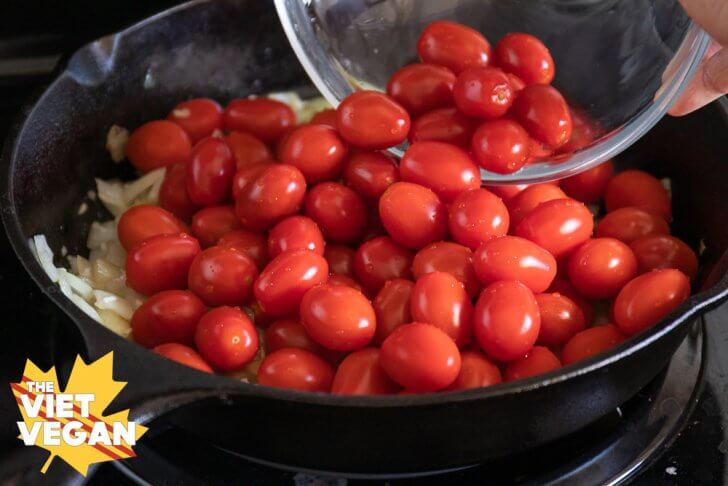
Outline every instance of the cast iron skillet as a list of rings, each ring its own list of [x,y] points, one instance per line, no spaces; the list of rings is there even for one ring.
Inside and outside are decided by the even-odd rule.
[[[290,466],[329,471],[371,473],[397,473],[455,467],[521,451],[566,435],[589,424],[628,399],[658,374],[687,333],[689,323],[728,296],[728,278],[723,264],[714,270],[704,290],[645,333],[606,354],[533,379],[469,391],[418,396],[370,397],[343,397],[278,390],[199,373],[166,360],[113,334],[81,312],[49,281],[27,246],[28,237],[44,232],[57,256],[63,244],[71,255],[84,251],[89,222],[106,214],[100,206],[80,217],[75,213],[96,177],[131,176],[129,169],[113,164],[104,150],[105,133],[113,122],[131,128],[146,120],[162,117],[180,100],[193,96],[210,96],[224,102],[234,97],[274,90],[307,87],[307,80],[287,43],[270,3],[252,0],[192,2],[149,19],[116,35],[106,37],[76,52],[54,82],[24,114],[5,146],[2,175],[3,221],[16,252],[35,281],[70,318],[69,332],[78,332],[85,344],[87,358],[94,359],[114,349],[116,378],[130,383],[114,406],[133,407],[133,416],[145,422],[174,408],[173,421],[209,441],[243,455]],[[621,164],[644,167],[661,176],[673,178],[675,232],[697,248],[702,240],[704,271],[720,260],[728,245],[726,188],[728,184],[725,110],[716,104],[690,119],[665,120],[622,159]]]

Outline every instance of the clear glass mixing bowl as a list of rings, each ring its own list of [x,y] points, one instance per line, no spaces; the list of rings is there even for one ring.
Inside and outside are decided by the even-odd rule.
[[[686,85],[707,48],[708,36],[692,22],[676,0],[274,0],[279,17],[296,54],[317,88],[334,106],[354,90],[362,88],[384,90],[389,76],[398,68],[417,61],[416,41],[423,28],[434,20],[447,19],[467,24],[483,33],[493,46],[507,32],[528,32],[542,39],[551,51],[556,67],[555,85],[573,105],[587,112],[601,127],[601,136],[578,151],[526,166],[518,172],[506,175],[483,171],[483,180],[492,183],[536,182],[568,176],[592,167],[620,153],[658,122]]]

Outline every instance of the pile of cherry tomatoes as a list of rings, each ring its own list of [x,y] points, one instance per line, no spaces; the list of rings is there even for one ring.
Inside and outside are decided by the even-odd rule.
[[[165,120],[148,122],[132,132],[125,150],[129,161],[141,172],[167,166],[158,206],[133,206],[118,221],[119,240],[127,251],[126,285],[149,297],[132,316],[133,340],[168,357],[204,371],[232,372],[247,367],[265,349],[256,377],[259,384],[301,390],[353,394],[419,393],[480,387],[540,374],[600,353],[654,324],[688,297],[697,269],[697,256],[685,243],[670,235],[671,198],[659,180],[644,172],[629,169],[614,176],[611,162],[557,183],[482,188],[478,165],[501,172],[513,171],[535,157],[590,140],[596,131],[582,116],[577,124],[560,94],[550,85],[555,69],[547,48],[533,36],[515,33],[505,36],[492,51],[482,34],[452,22],[435,22],[426,28],[417,44],[422,63],[404,67],[392,76],[386,94],[364,90],[347,97],[338,108],[321,111],[309,123],[298,126],[289,106],[268,98],[234,99],[224,110],[211,99],[196,99],[180,103]],[[611,302],[611,324],[595,325],[594,302]],[[410,146],[399,162],[383,151],[410,138]],[[606,213],[597,226],[586,204],[603,200]]]

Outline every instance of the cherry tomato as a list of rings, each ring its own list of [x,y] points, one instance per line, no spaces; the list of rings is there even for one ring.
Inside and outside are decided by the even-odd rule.
[[[509,225],[509,215],[507,209],[499,197],[484,189],[474,189],[460,194],[453,202],[450,208],[449,223],[450,234],[455,241],[474,250],[478,248],[485,242],[493,238],[502,236],[507,233]]]
[[[502,185],[488,185],[486,188],[502,199],[503,202],[508,206],[510,205],[511,201],[523,191],[527,188],[532,186],[526,184],[506,184]]]
[[[698,268],[698,259],[694,251],[683,241],[672,236],[662,235],[650,235],[639,238],[629,245],[636,257],[640,274],[654,269],[669,268],[674,268],[681,271],[692,280],[697,276]]]
[[[490,386],[501,383],[502,379],[500,369],[490,360],[484,355],[477,351],[467,350],[461,352],[461,368],[457,378],[446,390],[451,391],[462,390]]]
[[[266,329],[264,335],[264,340],[268,353],[272,353],[283,348],[296,348],[305,350],[320,356],[325,354],[326,350],[309,336],[304,327],[298,319],[279,319],[270,324]]]
[[[363,287],[357,282],[354,279],[344,275],[339,275],[333,274],[328,277],[327,284],[335,287],[337,285],[350,287],[358,291],[363,293],[364,291]]]
[[[246,230],[236,230],[228,233],[219,238],[217,245],[226,248],[232,248],[237,250],[249,257],[256,265],[259,270],[265,267],[269,260],[266,240],[264,236],[260,234]]]
[[[161,207],[172,213],[183,221],[188,221],[199,208],[189,197],[186,188],[186,178],[187,168],[186,164],[174,164],[166,168],[165,176],[159,191],[159,203]]]
[[[593,228],[593,217],[585,205],[577,201],[569,199],[557,199],[542,203],[527,214],[516,228],[516,235],[532,241],[550,252],[555,258],[559,258],[567,254],[585,241],[591,236]]]
[[[224,137],[224,141],[228,144],[233,154],[237,169],[268,161],[274,158],[272,153],[268,147],[259,139],[248,133],[235,131],[231,131]]]
[[[476,127],[476,122],[459,112],[454,108],[442,108],[423,114],[413,121],[408,137],[410,143],[427,140],[438,141],[455,145],[465,149],[469,148],[474,131]]]
[[[325,125],[315,125],[309,124],[298,127],[290,134],[282,145],[279,156],[281,162],[295,166],[301,171],[309,184],[313,184],[321,181],[334,179],[341,173],[347,153],[347,146],[334,129]]]
[[[609,181],[605,193],[605,204],[608,212],[625,207],[634,207],[659,216],[669,222],[672,218],[671,202],[668,192],[657,178],[645,172],[633,169],[624,171],[616,175]]]
[[[526,84],[523,80],[514,74],[506,71],[506,76],[507,76],[515,97],[517,94],[519,92],[525,88]]]
[[[145,173],[161,167],[165,167],[174,164],[187,162],[190,156],[192,148],[190,139],[186,132],[177,124],[166,120],[157,120],[143,124],[132,132],[127,142],[125,149],[126,156],[134,167],[141,172]]]
[[[515,172],[525,165],[530,154],[529,135],[517,122],[507,119],[484,122],[474,133],[471,147],[474,159],[486,170],[505,174]]]
[[[637,261],[630,247],[618,240],[610,238],[596,238],[587,241],[576,249],[570,256],[567,269],[569,277],[575,288],[582,294],[588,297],[603,299],[615,296],[623,286],[637,274]]]
[[[182,102],[176,106],[168,116],[167,119],[176,123],[186,131],[193,143],[212,135],[214,131],[222,128],[222,109],[218,103],[213,100],[205,98],[198,98]]]
[[[383,226],[394,241],[403,246],[413,249],[419,249],[430,243],[444,239],[447,232],[447,209],[436,194],[431,190],[421,185],[407,182],[397,182],[389,187],[379,199],[379,213]]]
[[[195,342],[201,356],[214,368],[221,371],[233,371],[241,368],[255,357],[259,347],[259,341],[257,332],[251,320],[237,307],[218,307],[207,312],[198,323],[195,335]]]
[[[171,342],[192,345],[196,327],[199,320],[206,311],[204,303],[193,293],[185,290],[168,290],[157,293],[142,303],[133,314],[131,321],[132,337],[135,342],[148,348]]]
[[[269,98],[250,98],[246,99],[239,99],[231,101],[226,108],[223,115],[225,129],[250,133],[265,143],[270,144],[280,138],[287,129],[296,125],[296,118],[294,112],[288,105]]]
[[[323,255],[325,243],[321,232],[317,224],[311,219],[304,216],[295,215],[287,218],[278,223],[270,230],[268,238],[268,254],[270,258],[274,258],[284,251],[292,250],[305,249]]]
[[[502,280],[491,284],[482,291],[474,310],[473,322],[474,334],[480,346],[490,357],[499,361],[513,361],[523,357],[531,350],[537,339],[540,328],[540,315],[538,305],[532,292],[528,287],[517,281]]]
[[[516,119],[534,138],[552,148],[558,148],[569,140],[572,130],[572,121],[568,106],[562,95],[554,87],[542,85],[531,85],[523,89],[514,102],[512,110]]]
[[[189,270],[188,283],[190,290],[196,294],[209,306],[233,305],[241,305],[249,300],[252,294],[253,283],[258,276],[258,272],[254,262],[243,253],[233,248],[220,247],[216,246],[206,249],[195,257]]]
[[[597,121],[582,109],[576,109],[571,107],[572,125],[572,134],[568,142],[559,148],[559,153],[571,153],[586,147],[603,134],[605,130],[601,127]]]
[[[473,252],[465,246],[455,243],[442,241],[432,244],[420,250],[415,256],[412,265],[412,272],[415,279],[419,279],[425,275],[437,271],[449,273],[464,285],[465,290],[470,297],[475,297],[480,289],[480,284],[473,268]]]
[[[220,206],[212,206],[206,207],[198,211],[193,215],[191,229],[192,233],[198,240],[203,248],[207,248],[215,245],[222,236],[240,228],[240,223],[238,219],[233,206],[229,205],[222,205]]]
[[[534,295],[539,308],[541,319],[541,326],[537,342],[545,346],[554,347],[561,346],[577,333],[585,329],[586,325],[584,314],[579,306],[572,300],[565,295],[558,293],[544,293]]]
[[[387,233],[383,226],[378,210],[378,205],[373,200],[372,203],[368,208],[368,213],[367,224],[361,239],[361,243],[365,242],[380,236],[386,236]]]
[[[413,257],[411,253],[400,246],[390,238],[384,237],[377,237],[362,244],[356,252],[353,264],[355,274],[358,281],[369,291],[373,294],[379,291],[387,280],[398,278],[407,278],[411,277],[410,269]]]
[[[454,382],[460,372],[461,364],[460,354],[453,340],[444,332],[435,326],[425,323],[415,322],[398,326],[384,341],[381,347],[380,362],[386,373],[396,382],[406,388],[421,392],[437,391],[446,388]]]
[[[269,166],[273,164],[273,160],[269,160],[241,167],[237,170],[233,177],[232,184],[232,189],[233,199],[237,200],[250,182],[254,180]]]
[[[330,126],[332,128],[336,129],[337,124],[337,120],[336,109],[331,108],[327,108],[320,111],[315,114],[311,119],[309,123],[311,124],[324,125]]]
[[[557,357],[548,348],[541,346],[534,346],[526,356],[510,363],[508,365],[505,371],[505,381],[513,381],[523,379],[543,374],[561,367],[561,363]]]
[[[394,330],[394,329],[402,324],[412,321],[412,317],[410,307],[411,294],[414,287],[414,283],[404,279],[396,278],[387,281],[378,293],[373,302],[373,306],[377,319],[377,323],[373,342],[380,345]]]
[[[624,286],[615,299],[612,311],[616,325],[623,334],[630,336],[638,333],[650,327],[672,311],[688,298],[690,294],[690,282],[687,276],[677,269],[656,269],[635,278]]]
[[[185,345],[177,343],[167,343],[156,346],[153,350],[158,354],[183,365],[208,373],[213,373],[213,370],[195,350]]]
[[[247,184],[237,198],[236,203],[236,212],[243,226],[252,230],[262,230],[268,228],[287,216],[297,213],[303,205],[306,189],[306,182],[301,172],[295,167],[284,164],[272,164],[267,166]]]
[[[629,244],[641,237],[649,235],[668,235],[670,231],[668,223],[660,217],[638,208],[630,207],[624,207],[612,211],[607,214],[600,220],[596,230],[596,236],[601,237],[611,237],[619,240],[627,244]]]
[[[382,194],[390,185],[399,180],[399,172],[392,158],[386,154],[381,152],[358,152],[351,155],[345,167],[344,177],[349,187],[365,198],[372,199],[378,199]]]
[[[603,196],[609,181],[613,176],[614,169],[612,161],[607,161],[602,164],[570,177],[566,178],[561,181],[561,187],[567,195],[579,201],[586,203],[594,203],[599,201]]]
[[[309,250],[294,250],[282,253],[273,259],[260,274],[254,285],[254,293],[264,312],[273,316],[285,317],[297,313],[302,299],[307,291],[317,285],[326,281],[328,277],[328,264],[322,256]]]
[[[501,69],[490,67],[472,67],[461,72],[458,76],[453,89],[453,99],[459,111],[468,116],[488,120],[498,118],[504,115],[512,105],[514,98],[514,94],[506,75]]]
[[[554,150],[546,145],[542,142],[538,140],[531,136],[529,136],[529,155],[525,164],[529,164],[538,162],[553,155]]]
[[[178,220],[173,214],[166,210],[157,206],[147,205],[138,205],[130,208],[124,212],[119,220],[117,227],[117,232],[119,240],[124,249],[128,251],[135,246],[145,240],[153,236],[167,234],[175,235],[185,231],[186,229],[183,223]]]
[[[456,75],[447,68],[433,64],[419,63],[405,66],[394,73],[387,84],[387,94],[408,111],[410,115],[414,117],[432,110],[452,105],[453,99],[453,87],[456,81]]]
[[[450,274],[443,272],[431,272],[417,280],[411,294],[411,314],[415,321],[430,323],[441,329],[453,339],[460,349],[470,343],[472,335],[471,318],[473,308],[470,299],[465,291],[463,284]]]
[[[491,47],[487,40],[477,31],[467,26],[451,21],[440,20],[430,23],[422,32],[417,43],[417,52],[422,61],[447,67],[456,74],[470,67],[487,66],[491,53]]]
[[[584,321],[587,326],[593,322],[594,318],[594,311],[592,302],[580,294],[566,278],[556,277],[548,289],[548,292],[554,293],[558,293],[568,298],[576,304],[581,310],[584,316]]]
[[[510,205],[510,216],[513,229],[523,220],[523,218],[539,205],[544,202],[556,199],[563,199],[567,198],[566,194],[557,186],[547,183],[542,183],[529,186],[517,195],[512,201]]]
[[[232,152],[225,142],[219,139],[211,137],[198,142],[193,149],[191,160],[187,167],[186,187],[190,199],[195,203],[201,205],[211,205],[218,204],[230,194],[233,176],[235,172],[235,164]]]
[[[547,47],[537,38],[525,33],[512,32],[505,35],[497,44],[494,53],[494,62],[507,72],[515,74],[527,85],[532,85],[536,84],[547,85],[551,83],[554,77],[555,69],[554,62]]]
[[[538,245],[525,239],[513,236],[503,236],[486,241],[475,253],[473,259],[474,270],[481,283],[488,285],[501,280],[516,280],[524,284],[535,293],[540,293],[545,291],[553,281],[557,271],[557,262],[549,252]]]
[[[562,349],[561,358],[564,365],[568,365],[583,360],[601,353],[620,344],[625,338],[613,324],[597,326],[585,330],[578,333],[571,338]]]
[[[334,374],[330,365],[325,361],[309,351],[293,348],[283,348],[266,356],[261,364],[258,373],[258,384],[266,386],[312,392],[329,392]]]
[[[422,185],[434,191],[442,201],[449,202],[453,201],[457,195],[466,190],[480,188],[480,172],[467,153],[463,150],[453,145],[435,141],[424,141],[411,144],[400,161],[399,172],[401,180]]]
[[[345,186],[332,182],[324,182],[316,185],[308,193],[305,200],[305,213],[317,223],[327,241],[335,243],[351,243],[357,241],[364,231],[367,223],[367,209],[365,204],[357,193]]]
[[[399,391],[401,387],[389,378],[379,363],[380,355],[380,350],[375,348],[366,348],[351,353],[341,362],[334,376],[331,392],[335,394],[352,395],[372,395],[393,394]]]
[[[200,246],[196,239],[183,233],[178,235],[157,235],[143,241],[131,249],[127,255],[125,264],[126,272],[126,284],[134,290],[144,295],[152,295],[164,290],[183,289],[187,288],[187,274],[192,261],[200,251]]]
[[[325,245],[324,256],[328,263],[330,274],[342,275],[350,277],[354,277],[354,268],[355,250],[346,246],[336,245]]]
[[[410,117],[405,109],[387,95],[373,91],[358,91],[345,98],[337,108],[337,128],[341,137],[353,146],[358,148],[373,150],[382,149],[398,145],[406,139],[410,126]]]

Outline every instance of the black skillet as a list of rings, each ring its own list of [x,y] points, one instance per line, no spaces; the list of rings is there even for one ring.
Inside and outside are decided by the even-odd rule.
[[[80,217],[75,212],[96,177],[132,176],[128,168],[113,164],[104,150],[105,133],[112,123],[133,127],[146,120],[162,117],[182,98],[204,95],[223,101],[248,94],[292,88],[311,89],[286,40],[269,1],[197,1],[158,15],[119,34],[101,39],[75,53],[59,76],[23,115],[5,146],[2,175],[2,216],[9,238],[25,267],[45,293],[70,317],[68,333],[78,333],[90,360],[114,350],[116,379],[130,382],[114,406],[132,407],[135,418],[147,421],[173,409],[170,420],[212,443],[243,455],[289,466],[331,471],[365,473],[394,473],[440,469],[474,463],[524,450],[566,435],[587,425],[627,400],[659,373],[688,331],[689,323],[728,296],[728,279],[722,257],[728,247],[728,198],[728,155],[726,110],[717,103],[688,119],[666,120],[621,158],[622,165],[643,167],[660,176],[672,177],[676,233],[698,248],[702,241],[703,280],[710,282],[681,307],[645,333],[606,354],[534,379],[463,392],[419,396],[347,397],[303,393],[267,388],[200,373],[166,360],[115,335],[85,315],[58,291],[32,256],[26,241],[34,234],[45,233],[57,256],[63,244],[70,254],[83,253],[89,221],[105,215],[100,206]]]

